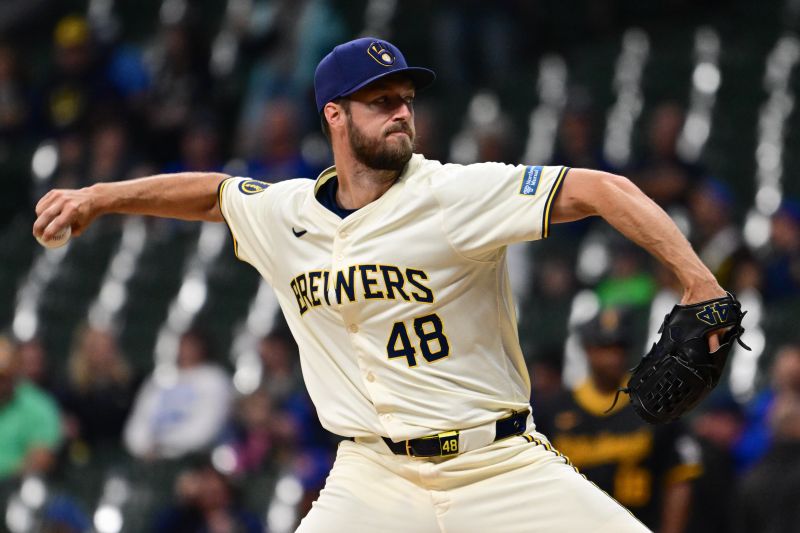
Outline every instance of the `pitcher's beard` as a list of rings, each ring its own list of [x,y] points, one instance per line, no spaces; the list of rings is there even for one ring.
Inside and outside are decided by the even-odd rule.
[[[381,138],[369,138],[348,118],[348,136],[351,148],[355,156],[361,163],[370,168],[383,171],[398,171],[402,170],[413,154],[414,144],[414,134],[409,126],[399,126],[389,131]],[[398,136],[399,142],[389,142],[387,135],[396,131],[406,132],[408,137]]]

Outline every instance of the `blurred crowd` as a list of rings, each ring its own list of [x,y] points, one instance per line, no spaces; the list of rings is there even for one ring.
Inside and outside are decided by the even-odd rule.
[[[37,339],[14,345],[5,337],[0,338],[0,482],[7,488],[30,476],[49,477],[57,488],[66,471],[92,464],[122,464],[132,458],[139,469],[152,470],[165,469],[175,474],[165,480],[174,486],[174,504],[164,501],[148,511],[154,513],[145,529],[156,531],[178,531],[249,532],[264,531],[264,517],[242,507],[242,489],[248,486],[260,487],[250,498],[262,498],[259,510],[268,503],[269,490],[264,492],[260,478],[290,474],[303,489],[297,505],[302,516],[318,493],[331,466],[337,438],[321,429],[301,381],[294,342],[284,334],[272,334],[260,340],[258,350],[263,370],[263,382],[250,394],[237,394],[208,335],[196,328],[186,332],[180,339],[174,376],[137,376],[119,348],[114,332],[86,326],[76,333],[65,379],[56,379],[50,374],[44,349]],[[81,516],[92,503],[70,498],[69,492],[55,496],[41,514],[57,521],[67,506],[74,506],[70,516]]]
[[[602,110],[578,87],[569,90],[551,160],[528,162],[600,169],[627,175],[673,217],[724,287],[759,306],[744,327],[762,329],[764,338],[750,389],[723,384],[688,420],[662,433],[640,425],[624,401],[607,413],[613,393],[646,348],[652,326],[680,296],[680,287],[669,272],[596,220],[556,226],[548,240],[531,248],[532,281],[519,297],[521,341],[532,373],[534,418],[558,448],[595,482],[628,506],[651,527],[663,532],[800,531],[800,338],[792,319],[800,314],[800,202],[784,197],[770,219],[766,244],[753,248],[745,239],[742,213],[753,202],[701,161],[687,161],[676,149],[687,111],[677,99],[654,102],[644,116],[635,156],[623,169],[615,167],[602,156]],[[236,47],[225,48],[206,30],[192,3],[165,2],[153,31],[134,41],[81,14],[65,14],[48,27],[47,62],[34,67],[32,53],[8,40],[0,40],[0,158],[6,194],[0,200],[0,226],[29,213],[37,198],[52,187],[78,187],[158,173],[191,170],[221,171],[270,181],[315,175],[330,164],[330,154],[312,107],[314,66],[329,49],[361,31],[327,0],[254,0],[245,11],[228,10],[219,22]],[[88,472],[96,465],[104,473],[132,464],[125,479],[149,484],[156,501],[128,503],[151,513],[140,521],[142,530],[221,533],[266,531],[270,503],[286,497],[282,479],[292,479],[299,487],[290,521],[302,517],[325,481],[338,439],[321,428],[302,384],[294,340],[281,328],[258,341],[262,383],[246,395],[234,388],[225,348],[200,324],[183,334],[178,345],[174,372],[140,375],[119,343],[119,331],[87,324],[76,330],[67,362],[53,361],[39,338],[20,341],[0,336],[0,485],[7,494],[26,479],[47,478],[53,487],[38,513],[40,531],[89,531],[97,502],[71,490],[80,483],[102,485],[105,478],[92,479]],[[427,59],[447,87],[513,86],[514,58],[506,51],[523,37],[513,18],[518,3],[486,12],[478,2],[442,2],[430,13],[438,28]],[[499,113],[490,124],[461,131],[475,147],[472,160],[519,161],[519,119]],[[457,151],[444,134],[461,126],[435,107],[435,96],[417,107],[418,150],[433,158],[450,159]],[[568,377],[570,338],[574,338],[587,369],[575,379]],[[575,320],[576,297],[590,293],[595,307],[591,318]],[[611,31],[598,16],[596,33]],[[466,43],[475,31],[487,37]]]

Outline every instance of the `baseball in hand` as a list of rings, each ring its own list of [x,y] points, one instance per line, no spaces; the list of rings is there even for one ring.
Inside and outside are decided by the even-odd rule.
[[[36,239],[43,247],[51,249],[60,247],[65,245],[69,240],[71,236],[71,226],[67,226],[61,230],[54,235],[51,239],[45,241],[43,237],[36,237]]]

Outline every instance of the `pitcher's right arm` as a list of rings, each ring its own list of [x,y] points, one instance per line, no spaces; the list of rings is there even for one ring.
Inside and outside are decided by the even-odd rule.
[[[151,176],[123,182],[101,183],[79,189],[53,189],[41,198],[36,207],[37,218],[33,226],[33,235],[48,240],[69,225],[73,235],[79,235],[99,216],[106,214],[136,214],[188,220],[223,222],[218,204],[217,191],[221,182],[230,177],[221,173],[185,172]]]

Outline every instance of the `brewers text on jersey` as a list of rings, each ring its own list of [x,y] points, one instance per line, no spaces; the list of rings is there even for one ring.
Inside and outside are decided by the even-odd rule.
[[[367,300],[392,300],[401,299],[408,302],[412,300],[421,303],[433,303],[434,299],[433,291],[423,283],[428,280],[428,276],[422,269],[384,265],[367,264],[350,266],[345,270],[338,270],[332,273],[328,270],[315,270],[299,274],[291,280],[290,286],[297,299],[300,315],[320,305],[342,304],[345,300],[353,302],[360,298]]]

